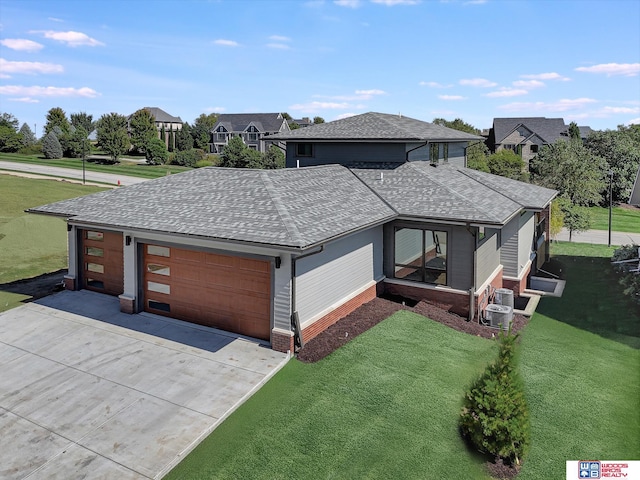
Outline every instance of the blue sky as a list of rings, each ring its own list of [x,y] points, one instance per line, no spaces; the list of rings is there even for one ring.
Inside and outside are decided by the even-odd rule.
[[[68,113],[87,112],[96,119],[110,111],[128,115],[145,106],[159,107],[191,124],[200,113],[287,112],[295,118],[320,116],[328,121],[370,111],[401,114],[423,120],[461,118],[479,128],[489,128],[494,117],[542,116],[559,117],[598,129],[615,129],[619,124],[640,123],[640,2],[636,0],[577,1],[407,0],[153,0],[2,0],[0,7],[0,111],[10,113],[41,134],[48,109],[61,106]]]

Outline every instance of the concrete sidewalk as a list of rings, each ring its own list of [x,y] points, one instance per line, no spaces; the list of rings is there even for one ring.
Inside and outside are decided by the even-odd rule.
[[[589,230],[585,232],[573,233],[571,241],[575,243],[608,244],[608,231],[596,230]],[[617,246],[632,244],[640,245],[640,234],[634,233],[616,232],[612,232],[611,237],[611,244]],[[563,229],[561,233],[556,236],[555,240],[562,241],[569,241],[569,230]]]
[[[150,314],[129,315],[120,312],[118,298],[83,290],[62,292],[0,314],[0,478],[7,480],[71,479],[76,478],[138,480],[161,478],[233,411],[254,393],[288,361],[287,355],[272,350],[263,342]]]
[[[83,176],[82,170],[59,167],[55,167],[39,165],[34,165],[17,162],[0,161],[0,171],[5,170],[17,172],[23,172],[31,174],[51,176],[59,178],[65,178],[77,180],[82,180]],[[143,182],[149,179],[113,174],[88,171],[85,170],[85,178],[87,182],[96,182],[106,184],[127,186]]]

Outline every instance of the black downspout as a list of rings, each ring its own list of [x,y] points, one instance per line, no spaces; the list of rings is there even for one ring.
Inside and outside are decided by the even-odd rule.
[[[292,313],[291,318],[291,326],[294,332],[294,347],[302,348],[304,344],[298,318],[298,313],[296,309],[296,261],[300,259],[321,253],[324,251],[324,245],[320,245],[319,250],[314,251],[295,257],[292,254],[291,261],[292,284],[291,291],[291,309]]]
[[[409,162],[408,157],[411,152],[428,145],[430,141],[426,141],[425,143],[407,151],[405,157],[405,162]]]

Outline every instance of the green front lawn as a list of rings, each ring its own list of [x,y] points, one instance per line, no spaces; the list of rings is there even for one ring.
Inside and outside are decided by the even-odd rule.
[[[640,459],[639,440],[640,431],[640,310],[621,295],[615,275],[611,269],[605,245],[598,256],[570,256],[564,247],[553,246],[554,259],[563,265],[563,274],[567,282],[562,298],[543,298],[522,337],[520,364],[531,414],[532,432],[532,446],[530,454],[518,478],[522,480],[564,478],[565,461],[587,459]]]
[[[640,209],[634,209],[615,207],[612,210],[612,231],[634,233],[640,233]],[[597,230],[608,230],[609,226],[609,209],[601,207],[592,207],[588,209],[591,212],[592,222],[591,228]]]
[[[67,234],[64,219],[24,213],[25,209],[56,201],[105,190],[101,188],[51,180],[39,180],[0,174],[0,311],[15,307],[28,297],[2,291],[2,284],[59,270],[67,266]]]
[[[457,432],[457,423],[464,390],[496,354],[496,342],[457,332],[411,312],[399,312],[316,364],[305,364],[293,359],[270,381],[219,427],[165,478],[170,479],[359,479],[363,478],[416,479],[433,478],[486,479],[482,460],[469,452]]]
[[[86,171],[117,174],[145,178],[156,178],[189,170],[192,168],[170,165],[150,165],[137,163],[123,158],[118,164],[102,164],[92,160],[84,162]],[[0,153],[0,160],[38,165],[68,168],[82,170],[82,160],[66,158],[51,160],[39,156],[31,155],[25,155],[9,153]]]
[[[457,434],[457,422],[462,396],[472,380],[496,354],[496,343],[454,331],[412,313],[399,312],[316,364],[306,365],[294,359],[167,475],[166,479],[377,478],[412,478],[465,479],[488,478],[480,458],[467,450]],[[522,335],[519,360],[532,421],[532,445],[518,479],[564,478],[566,459],[640,459],[637,440],[640,429],[640,314],[618,291],[608,258],[610,249],[603,245],[553,244],[554,260],[561,262],[567,285],[562,299],[542,298],[537,311]]]

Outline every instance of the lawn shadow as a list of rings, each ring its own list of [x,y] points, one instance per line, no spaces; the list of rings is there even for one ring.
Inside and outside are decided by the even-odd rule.
[[[559,255],[552,258],[552,267],[567,282],[561,298],[543,297],[538,305],[537,312],[559,321],[629,346],[635,349],[640,349],[640,306],[622,293],[622,287],[619,283],[619,275],[613,270],[609,258],[582,256]]]

